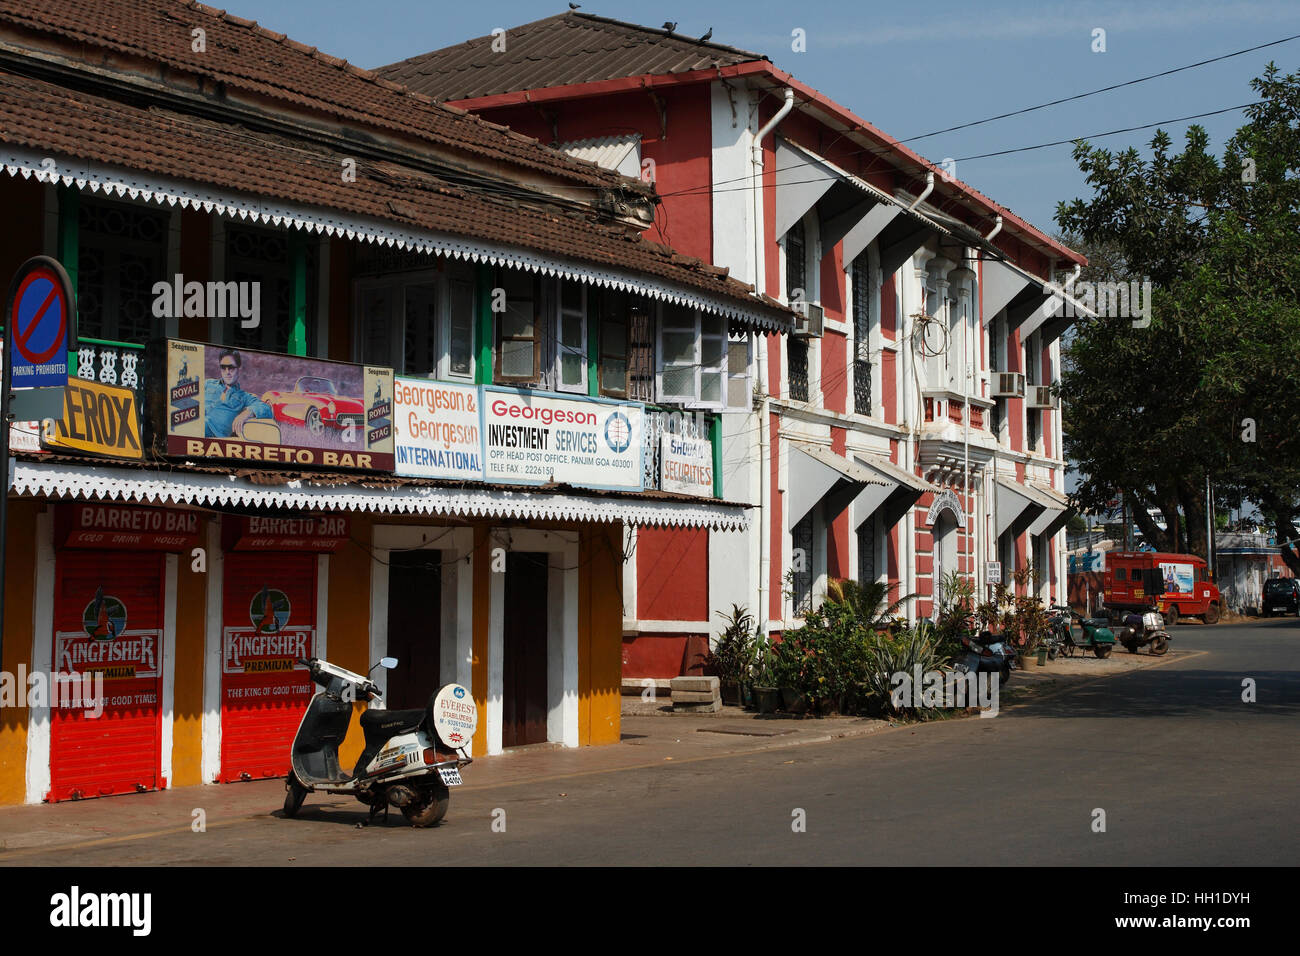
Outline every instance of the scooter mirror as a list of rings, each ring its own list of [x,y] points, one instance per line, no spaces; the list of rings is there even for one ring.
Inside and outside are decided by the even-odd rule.
[[[397,667],[399,662],[396,658],[390,657],[381,658],[380,665],[386,669],[393,669]]]

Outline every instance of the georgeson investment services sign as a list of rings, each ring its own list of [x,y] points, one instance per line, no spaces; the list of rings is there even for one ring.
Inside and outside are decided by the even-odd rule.
[[[581,487],[616,490],[643,490],[643,405],[592,398],[577,399],[522,390],[484,387],[482,400],[485,480],[492,482],[543,484],[551,481]]]

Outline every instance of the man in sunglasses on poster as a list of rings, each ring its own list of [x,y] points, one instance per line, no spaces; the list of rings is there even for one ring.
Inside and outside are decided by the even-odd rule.
[[[242,389],[238,382],[239,371],[242,366],[242,357],[235,350],[223,350],[219,357],[219,379],[208,379],[205,384],[205,437],[242,437],[243,424],[251,418],[270,419],[274,416],[271,407]]]

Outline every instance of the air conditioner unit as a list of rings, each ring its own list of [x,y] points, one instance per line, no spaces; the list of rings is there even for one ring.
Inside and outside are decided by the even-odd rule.
[[[811,302],[802,301],[791,304],[798,314],[793,331],[794,335],[804,337],[821,337],[823,333],[824,310],[819,304]]]
[[[1034,409],[1054,409],[1058,407],[1058,402],[1052,391],[1050,386],[1029,385],[1027,407]]]
[[[1020,372],[995,372],[991,375],[993,379],[993,397],[1023,397],[1025,393],[1025,374]]]

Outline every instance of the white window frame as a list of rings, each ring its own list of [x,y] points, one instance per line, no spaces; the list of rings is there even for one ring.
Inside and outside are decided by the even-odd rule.
[[[726,317],[707,312],[707,320],[710,325],[716,324],[720,331],[705,333],[704,326],[706,313],[699,309],[689,309],[693,321],[691,326],[673,325],[670,331],[677,332],[693,331],[694,337],[693,366],[694,370],[692,395],[678,394],[670,395],[665,393],[663,385],[663,374],[665,369],[663,336],[666,330],[667,311],[660,302],[657,307],[656,326],[656,398],[659,402],[706,410],[722,410],[726,407],[729,340]],[[720,393],[718,402],[701,400],[702,377],[707,374],[718,374],[720,381]],[[703,366],[703,346],[705,337],[720,339],[719,364]]]
[[[405,370],[405,331],[407,290],[414,285],[434,285],[438,311],[437,326],[434,331],[436,356],[433,370],[425,375],[428,379],[465,382],[474,382],[476,358],[472,342],[470,350],[470,370],[468,374],[452,374],[450,369],[451,305],[451,281],[460,277],[450,277],[437,269],[423,269],[384,276],[360,278],[354,281],[353,295],[355,314],[358,318],[353,327],[353,360],[363,362],[364,324],[362,306],[365,294],[376,289],[389,292],[389,331],[388,355],[385,364],[393,368],[398,375],[415,375]],[[472,334],[476,325],[471,321],[470,329]]]
[[[586,395],[588,391],[589,330],[588,325],[588,290],[585,283],[557,277],[554,291],[555,307],[553,315],[554,323],[552,364],[554,389],[558,391]],[[562,357],[564,353],[563,330],[565,320],[575,318],[580,320],[582,349],[579,382],[565,385],[562,376]],[[579,311],[565,310],[563,303],[564,282],[571,282],[580,292]]]

